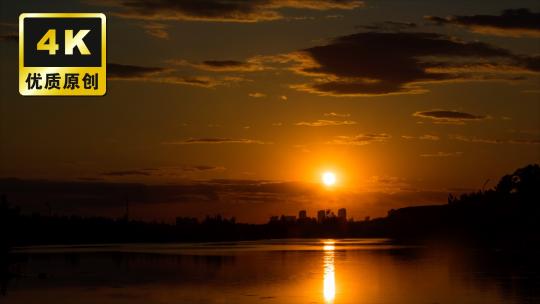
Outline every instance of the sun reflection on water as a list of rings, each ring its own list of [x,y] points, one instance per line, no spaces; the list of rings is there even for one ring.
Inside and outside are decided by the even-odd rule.
[[[334,252],[335,248],[335,241],[325,241],[323,246],[324,254],[324,264],[323,287],[323,295],[326,303],[333,303],[335,296],[336,292],[335,277]]]

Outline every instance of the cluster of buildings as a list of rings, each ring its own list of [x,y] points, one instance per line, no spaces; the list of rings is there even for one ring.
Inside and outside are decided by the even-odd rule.
[[[347,216],[347,212],[346,208],[339,208],[337,215],[330,209],[320,210],[317,213],[317,217],[315,218],[308,217],[306,210],[300,210],[298,213],[298,217],[293,215],[289,215],[273,216],[270,217],[270,223],[282,222],[283,223],[325,223],[346,222],[348,221]]]

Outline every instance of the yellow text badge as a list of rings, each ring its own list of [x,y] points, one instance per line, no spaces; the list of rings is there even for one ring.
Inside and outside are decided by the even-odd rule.
[[[106,92],[106,16],[101,13],[24,13],[19,16],[19,91],[22,96],[103,96]]]

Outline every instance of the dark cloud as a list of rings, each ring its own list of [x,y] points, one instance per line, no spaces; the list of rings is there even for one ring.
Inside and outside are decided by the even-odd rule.
[[[125,201],[128,196],[131,203],[146,203],[147,204],[169,202],[205,201],[217,199],[216,187],[202,183],[195,183],[172,185],[148,185],[137,183],[94,181],[61,181],[6,179],[0,179],[0,187],[4,193],[16,203],[22,203],[27,206],[40,207],[45,201],[50,201],[55,208],[60,209],[74,208],[79,214],[88,208],[98,208],[102,207],[109,208],[125,205]],[[118,174],[123,174],[119,170]],[[126,170],[126,174],[131,173]]]
[[[366,134],[361,134],[353,136],[338,136],[331,141],[327,142],[327,144],[344,145],[365,145],[378,142],[384,142],[388,141],[391,137],[389,134],[383,133],[368,133]]]
[[[168,71],[167,69],[159,67],[146,67],[142,66],[128,65],[113,63],[108,63],[107,66],[107,75],[109,79],[131,79],[144,78],[163,73]]]
[[[268,143],[260,140],[248,139],[243,139],[227,138],[210,137],[206,138],[191,138],[181,141],[163,142],[163,144],[170,145],[178,145],[199,144],[268,144]]]
[[[286,200],[282,196],[289,198],[308,194],[314,191],[315,186],[308,184],[289,182],[257,180],[241,180],[221,179],[201,181],[186,181],[180,184],[164,185],[153,185],[137,183],[90,181],[59,181],[37,180],[24,180],[9,178],[0,180],[0,188],[8,197],[13,196],[17,202],[23,201],[38,205],[46,201],[51,201],[57,206],[74,204],[82,210],[84,206],[106,207],[123,206],[127,196],[132,203],[154,204],[168,202],[182,203],[187,202],[213,202],[242,200],[242,196],[246,201],[257,201],[259,197],[273,198],[272,202],[276,202]],[[126,171],[126,175],[133,172]],[[118,174],[124,174],[120,170]]]
[[[288,55],[288,60],[293,63],[292,69],[297,73],[315,78],[313,83],[294,85],[296,89],[322,95],[347,96],[377,95],[403,93],[419,93],[427,91],[422,85],[426,83],[472,80],[508,80],[521,79],[527,74],[539,72],[537,57],[529,57],[516,55],[507,50],[479,42],[466,42],[436,33],[410,32],[364,32],[337,38],[327,45],[312,47]]]
[[[213,171],[220,171],[225,169],[224,167],[218,166],[200,165],[196,165],[194,166],[183,166],[182,169],[183,171],[194,172]]]
[[[520,9],[509,9],[502,12],[501,15],[482,15],[460,16],[452,16],[443,18],[434,16],[427,16],[426,19],[439,24],[449,24],[462,26],[467,28],[474,32],[493,35],[519,37],[523,36],[540,37],[540,13],[532,12],[528,9],[522,8]]]
[[[111,80],[121,80],[140,81],[160,83],[196,86],[200,87],[211,88],[222,85],[227,85],[244,81],[247,81],[244,78],[227,76],[218,78],[202,76],[184,76],[175,74],[177,70],[170,68],[154,67],[150,67],[112,63],[107,64],[107,77]]]
[[[107,1],[97,1],[94,3],[111,6],[118,9],[115,13],[119,17],[146,20],[177,20],[200,21],[237,22],[255,22],[281,19],[285,17],[280,13],[280,9],[289,8],[320,10],[341,9],[348,10],[363,6],[363,2],[358,0],[109,0]]]
[[[206,182],[206,183],[211,184],[232,185],[236,185],[247,186],[247,185],[258,186],[262,184],[271,183],[273,182],[269,180],[249,179],[212,179],[207,181]]]
[[[451,135],[450,138],[455,140],[473,143],[496,144],[512,144],[535,145],[540,145],[540,139],[493,139],[473,137],[466,136],[460,135]]]
[[[233,68],[233,69],[246,66],[245,62],[230,60],[220,60],[222,61],[214,60],[206,60],[208,61],[203,61],[202,65],[219,69],[222,68]]]
[[[102,173],[101,174],[102,177],[122,178],[123,177],[151,177],[149,176],[158,177],[186,177],[186,173],[200,173],[225,170],[225,168],[221,166],[201,165],[185,165],[183,166],[174,166],[151,168],[134,169],[126,170],[110,171]],[[95,179],[86,177],[88,178],[81,179],[79,180],[89,181],[100,180],[104,179]]]
[[[536,56],[531,56],[522,58],[523,61],[526,68],[532,70],[530,71],[540,72],[540,55],[534,55]]]
[[[264,65],[263,58],[265,57],[259,57],[255,56],[246,61],[228,60],[207,60],[199,63],[195,63],[184,60],[170,60],[169,63],[179,66],[186,66],[200,70],[216,72],[251,72],[262,71],[268,68]]]
[[[455,111],[449,110],[431,110],[429,111],[421,111],[413,113],[413,116],[422,118],[431,119],[436,123],[455,124],[463,124],[468,121],[477,121],[484,120],[490,117],[483,115],[477,115],[464,112]]]

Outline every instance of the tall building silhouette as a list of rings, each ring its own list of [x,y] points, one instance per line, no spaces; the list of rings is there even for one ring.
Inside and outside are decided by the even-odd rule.
[[[326,217],[326,211],[324,210],[319,210],[317,213],[317,219],[318,223],[323,223],[325,221]]]
[[[347,220],[347,213],[346,208],[340,208],[338,211],[338,218],[341,220]]]
[[[301,220],[303,220],[307,218],[307,211],[305,210],[300,210],[299,213],[298,218]]]

